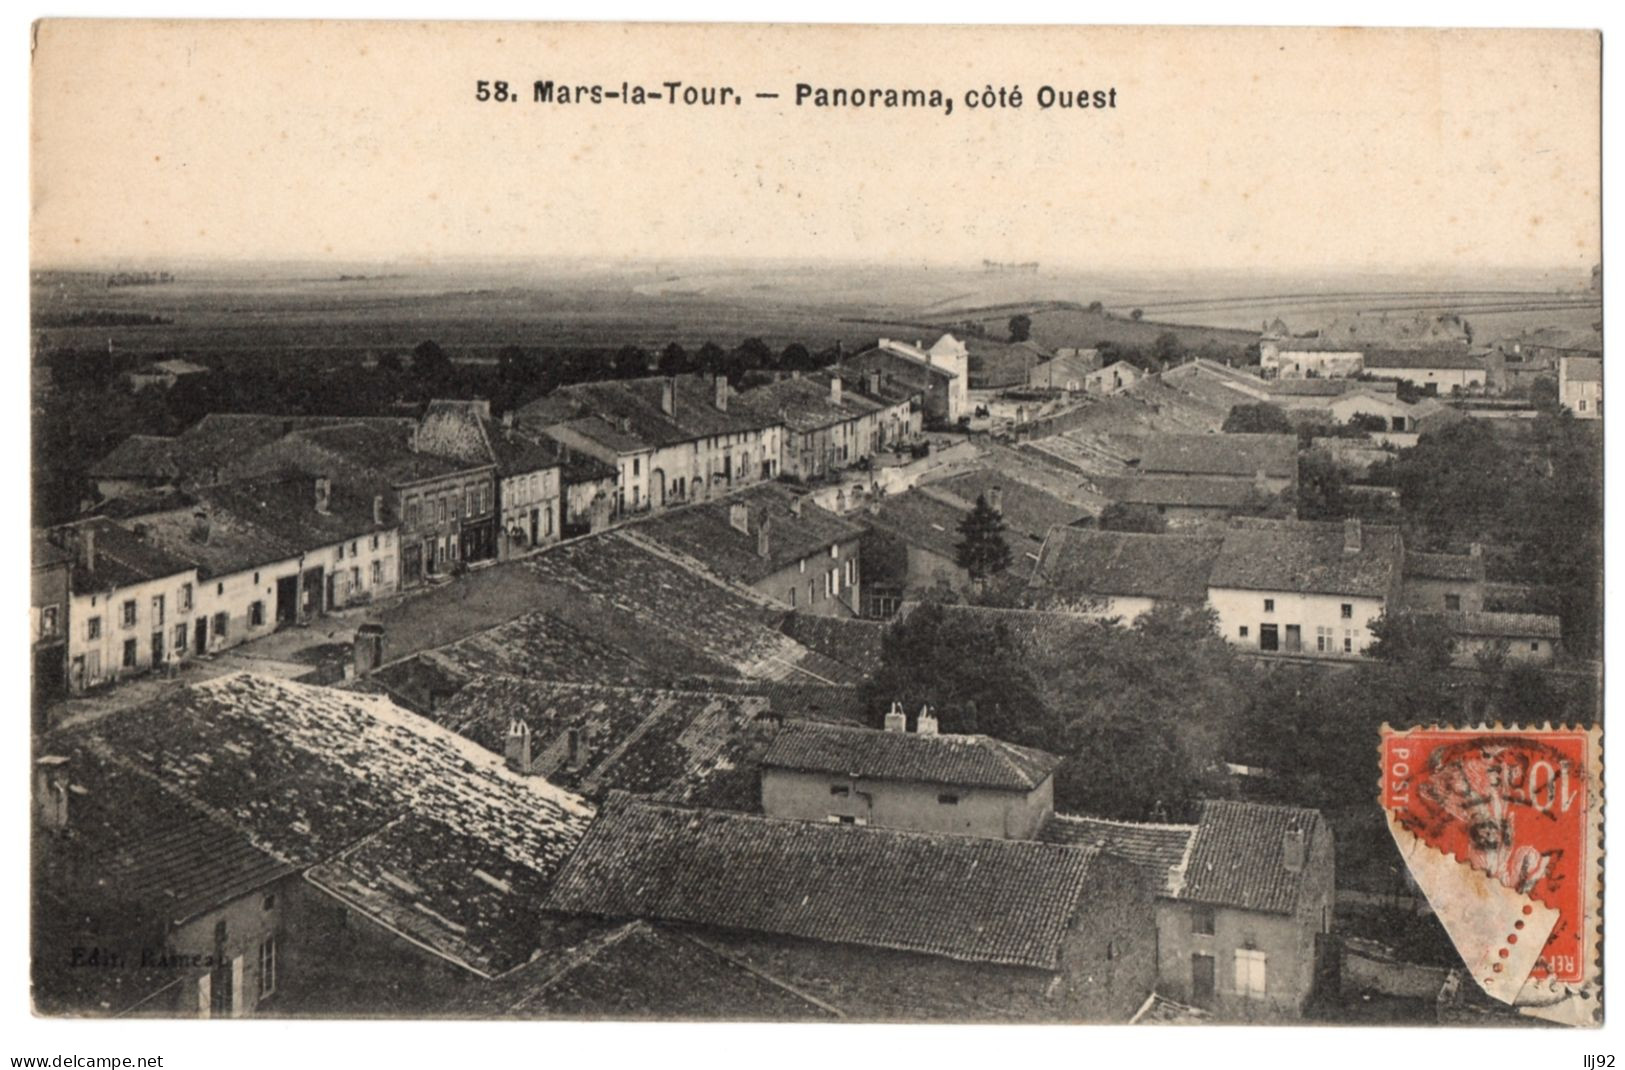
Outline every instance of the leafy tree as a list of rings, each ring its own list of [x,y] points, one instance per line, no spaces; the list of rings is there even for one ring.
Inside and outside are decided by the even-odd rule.
[[[1165,365],[1180,363],[1185,354],[1185,349],[1177,334],[1171,331],[1165,331],[1158,334],[1153,344],[1152,355],[1160,362]]]
[[[693,370],[695,366],[688,353],[683,346],[674,341],[668,344],[662,351],[658,360],[657,369],[663,375],[675,375],[684,374]]]
[[[1439,670],[1451,666],[1455,640],[1454,635],[1444,620],[1436,615],[1399,611],[1385,614],[1370,626],[1374,641],[1368,649],[1370,656],[1387,663]]]
[[[1030,340],[1032,323],[1031,317],[1026,314],[1017,314],[1009,319],[1009,342],[1018,343]]]
[[[956,548],[958,564],[968,572],[973,580],[979,580],[1010,566],[1011,553],[1004,536],[1005,526],[1002,515],[988,504],[985,495],[978,495],[975,507],[961,522],[958,529],[962,537]]]
[[[393,351],[385,351],[376,358],[376,367],[379,372],[397,374],[403,371],[403,365],[399,354]]]
[[[1166,518],[1152,505],[1141,503],[1113,502],[1104,508],[1097,522],[1101,530],[1161,534],[1166,530]]]
[[[1282,408],[1267,402],[1233,406],[1221,427],[1224,433],[1292,433],[1295,427]]]
[[[1543,375],[1535,378],[1529,385],[1529,396],[1531,401],[1537,408],[1554,409],[1558,407],[1559,401],[1557,380],[1550,376]]]
[[[1142,319],[1144,314],[1142,309],[1136,308],[1131,310],[1130,316],[1131,320],[1138,321]]]
[[[1382,433],[1388,430],[1388,420],[1379,415],[1364,413],[1355,413],[1347,422],[1350,428],[1366,433]]]
[[[1312,449],[1301,454],[1299,459],[1296,507],[1298,518],[1306,520],[1340,520],[1350,515],[1351,511],[1346,495],[1346,481],[1342,468],[1328,452],[1322,449]]]
[[[497,356],[499,381],[519,385],[526,385],[538,382],[542,379],[543,366],[539,357],[516,345],[509,345],[501,348]]]
[[[449,378],[453,370],[452,361],[440,345],[432,340],[425,340],[414,347],[412,369],[415,378],[424,381],[433,381]]]
[[[1096,300],[1089,303],[1087,310],[1091,313],[1098,314],[1104,311],[1103,302]]]
[[[780,355],[779,362],[781,367],[788,370],[810,371],[816,368],[813,356],[805,345],[798,342],[794,342],[787,345]]]
[[[774,366],[774,355],[772,351],[762,339],[753,337],[744,340],[735,353],[738,363],[737,372],[741,374],[748,370],[770,368]]]
[[[720,346],[708,341],[702,345],[697,354],[697,368],[703,375],[712,376],[726,372],[727,356]]]
[[[639,378],[647,375],[650,368],[649,354],[639,346],[627,345],[617,350],[612,359],[610,367],[611,373],[615,378]]]

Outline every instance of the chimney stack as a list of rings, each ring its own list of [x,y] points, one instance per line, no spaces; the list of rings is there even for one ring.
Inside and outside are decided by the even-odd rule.
[[[209,516],[206,510],[200,509],[194,513],[192,533],[193,540],[199,543],[205,544],[209,543],[211,532],[211,524]]]
[[[567,729],[566,738],[566,768],[570,770],[579,769],[582,765],[584,756],[581,741],[581,729],[577,726],[572,726]]]
[[[757,543],[756,552],[759,557],[766,559],[770,557],[770,533],[771,521],[765,514],[760,520],[757,530]]]
[[[1300,873],[1306,865],[1307,844],[1305,832],[1300,829],[1288,829],[1283,836],[1283,866],[1290,873]]]
[[[353,641],[354,672],[357,677],[365,676],[380,667],[384,659],[384,646],[385,632],[382,626],[374,623],[366,623],[358,628]]]
[[[906,732],[906,715],[900,705],[894,701],[884,719],[884,729],[888,732],[901,733]]]
[[[1483,554],[1483,544],[1476,542],[1470,544],[1469,551],[1469,555],[1474,558],[1482,558]]]
[[[743,503],[734,503],[729,506],[729,525],[738,532],[746,535],[750,534],[748,514],[748,506]]]
[[[525,722],[515,719],[510,724],[505,743],[505,760],[509,769],[521,775],[529,775],[532,767],[532,742],[531,731]]]
[[[372,509],[373,521],[374,525],[382,525],[384,522],[384,497],[381,495],[374,495]]]
[[[79,561],[81,567],[88,573],[94,573],[96,566],[95,527],[87,526],[80,529],[78,535]]]
[[[917,719],[916,734],[925,735],[933,736],[938,735],[938,720],[931,714],[928,706],[923,706]]]
[[[1362,547],[1362,540],[1361,521],[1357,518],[1347,518],[1344,523],[1344,554],[1351,555],[1359,553]]]
[[[501,418],[501,425],[504,429],[511,430],[514,425],[514,414],[512,409],[504,412]]]
[[[991,488],[988,500],[988,504],[993,511],[1002,515],[1002,485],[996,485]]]
[[[415,453],[419,452],[419,425],[414,423],[411,428],[409,438],[408,446],[410,452]]]
[[[315,508],[317,513],[325,515],[329,512],[331,491],[331,479],[326,476],[316,476],[315,481]]]
[[[48,755],[40,758],[36,763],[35,790],[35,805],[40,826],[47,829],[60,830],[67,828],[69,819],[68,809],[70,796],[68,771],[69,757]]]
[[[830,398],[831,402],[837,405],[842,404],[842,382],[839,374],[833,374],[830,383]]]
[[[867,373],[868,389],[868,393],[873,397],[878,397],[880,385],[880,372],[877,370],[872,370]]]
[[[725,376],[717,375],[714,379],[715,404],[716,410],[727,412],[729,387]]]
[[[1268,477],[1266,471],[1262,466],[1255,471],[1255,486],[1260,490],[1267,490],[1268,486]]]
[[[674,415],[675,379],[670,376],[661,381],[661,409],[664,414],[669,417]]]

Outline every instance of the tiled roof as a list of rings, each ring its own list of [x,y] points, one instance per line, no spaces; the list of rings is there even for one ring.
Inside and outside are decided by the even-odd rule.
[[[1482,556],[1450,554],[1438,554],[1415,551],[1406,551],[1403,572],[1406,578],[1450,580],[1482,582],[1486,576]]]
[[[1127,503],[1195,508],[1217,508],[1239,510],[1266,508],[1275,495],[1249,481],[1234,478],[1220,477],[1145,475],[1147,476],[1106,477],[1100,481],[1101,489],[1116,501]]]
[[[1265,384],[1270,394],[1287,397],[1303,396],[1310,397],[1335,397],[1351,393],[1367,393],[1395,395],[1397,391],[1397,384],[1391,381],[1370,381],[1342,378],[1306,378],[1302,379],[1282,379],[1270,380]]]
[[[1166,894],[1175,894],[1197,830],[1195,825],[1137,823],[1074,815],[1053,814],[1040,829],[1037,838],[1044,842],[1091,848],[1126,859],[1155,874]]]
[[[177,441],[173,438],[138,434],[129,436],[105,456],[91,466],[87,473],[94,478],[116,479],[123,478],[161,480],[179,478],[180,466],[176,460]]]
[[[726,764],[722,754],[732,739],[750,727],[768,707],[767,699],[750,695],[560,683],[504,676],[477,677],[427,716],[501,756],[511,724],[522,721],[532,731],[533,773],[556,785],[594,796],[611,788],[652,795],[683,784],[691,788]],[[578,744],[573,761],[569,747],[572,729]]]
[[[881,666],[881,646],[888,626],[887,622],[795,612],[785,614],[779,626],[784,633],[810,649],[854,669],[865,678],[872,676]]]
[[[785,723],[762,759],[762,767],[834,773],[874,779],[915,781],[935,784],[1025,792],[1038,788],[1062,763],[1058,756],[980,735],[922,734],[806,722]]]
[[[947,368],[929,363],[924,357],[898,351],[894,349],[874,347],[861,352],[850,358],[848,362],[852,367],[866,367],[872,364],[900,363],[948,380],[958,379],[957,374]]]
[[[783,379],[742,392],[730,401],[730,406],[745,412],[751,412],[766,420],[781,422],[792,432],[804,433],[855,420],[879,410],[882,405],[855,392],[843,390],[842,400],[837,402],[832,399],[827,377]]]
[[[1482,359],[1462,349],[1419,348],[1394,350],[1390,349],[1366,350],[1364,354],[1364,365],[1367,370],[1425,368],[1445,370],[1473,369],[1484,370],[1485,364]]]
[[[316,417],[231,413],[206,415],[179,436],[175,456],[192,478],[213,483],[211,469],[226,473],[237,470],[257,451],[295,434],[337,429],[368,430],[390,442],[404,444],[408,440],[416,421],[404,418],[380,417]]]
[[[1261,470],[1269,478],[1295,479],[1297,474],[1297,437],[1289,434],[1159,434],[1147,436],[1143,441],[1139,467],[1142,472],[1188,475],[1223,475],[1252,478]]]
[[[568,412],[576,418],[591,417],[598,426],[583,425],[574,429],[621,452],[666,447],[716,435],[758,430],[780,423],[776,413],[765,417],[730,405],[726,411],[715,407],[715,382],[698,374],[672,377],[673,403],[670,415],[662,409],[662,392],[668,380],[663,377],[595,382],[563,387],[548,397],[523,407],[516,415],[521,422],[549,427],[566,421],[560,417]]]
[[[1470,638],[1500,638],[1511,639],[1542,638],[1554,641],[1561,639],[1561,619],[1555,616],[1527,613],[1481,612],[1442,613],[1446,622],[1455,634]]]
[[[73,560],[73,554],[52,542],[46,532],[38,529],[31,529],[31,567],[36,570],[55,568],[70,564]]]
[[[822,573],[835,565],[829,561],[829,547],[858,539],[862,529],[776,483],[762,483],[707,502],[669,508],[635,525],[636,534],[693,559],[720,577],[748,585],[766,578],[804,558],[820,558],[811,565]],[[729,522],[734,508],[741,506],[747,510],[748,533],[741,532]],[[767,556],[758,553],[758,533],[764,520],[769,522]],[[799,502],[799,512],[792,512],[792,504]]]
[[[519,475],[563,466],[565,450],[555,440],[539,435],[533,436],[515,427],[506,427],[495,421],[487,420],[483,426],[500,476]],[[605,469],[613,474],[606,464]]]
[[[807,997],[761,971],[748,967],[690,935],[642,920],[607,926],[561,955],[548,956],[512,974],[491,993],[482,993],[482,1004],[492,1013],[507,1017],[544,1017],[685,1020],[826,1020],[840,1017],[831,1007]]]
[[[619,795],[612,797],[557,878],[547,904],[553,910],[621,918],[641,917],[920,953],[967,961],[1058,970],[1064,936],[1080,909],[1086,909],[1094,851],[1033,842],[912,833],[866,827],[768,819],[752,815],[690,810]]]
[[[1069,524],[1091,515],[1087,509],[1064,501],[1042,488],[1022,480],[1004,471],[983,467],[922,485],[920,489],[926,493],[948,493],[970,513],[979,495],[985,497],[992,504],[995,488],[1001,503],[1001,514],[1010,533],[1023,535],[1040,542],[1053,526]]]
[[[478,466],[495,462],[491,443],[486,439],[485,426],[489,419],[489,404],[485,402],[435,399],[429,402],[418,427],[418,449]]]
[[[1199,603],[1205,601],[1209,575],[1223,540],[1209,536],[1127,533],[1062,527],[1051,530],[1029,584],[1029,592],[1040,597],[1066,599],[1093,596],[1145,597]]]
[[[164,787],[246,833],[257,847],[307,872],[315,885],[448,959],[489,977],[524,962],[533,948],[530,925],[556,869],[581,836],[593,811],[583,800],[538,778],[517,776],[482,748],[384,699],[240,673],[177,690],[92,725],[93,735],[129,768],[161,778]]]
[[[888,495],[880,501],[877,513],[858,517],[871,526],[884,530],[908,543],[928,550],[954,562],[957,556],[957,545],[963,539],[957,527],[964,518],[964,512],[957,506],[930,496],[915,488],[899,494]]]
[[[1567,380],[1579,382],[1583,381],[1602,382],[1602,362],[1600,358],[1566,358],[1565,373]]]
[[[74,594],[94,594],[168,577],[189,574],[197,565],[188,557],[183,557],[149,541],[139,538],[127,528],[108,519],[95,518],[81,521],[53,530],[52,537],[66,549],[72,546],[87,533],[93,534],[95,569],[78,566],[72,570],[71,584]]]
[[[1402,555],[1399,532],[1394,528],[1367,524],[1362,525],[1358,552],[1345,552],[1345,525],[1340,523],[1234,518],[1230,522],[1208,580],[1211,587],[1384,598],[1391,594]]]
[[[1306,862],[1313,850],[1315,837],[1331,834],[1316,810],[1245,802],[1209,800],[1203,803],[1178,899],[1263,912],[1291,914],[1296,908],[1300,891],[1310,868]],[[1306,863],[1295,872],[1287,869],[1284,857],[1285,836],[1290,831],[1304,834]]]

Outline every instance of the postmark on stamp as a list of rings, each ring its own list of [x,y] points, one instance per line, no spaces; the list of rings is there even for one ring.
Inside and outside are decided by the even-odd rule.
[[[1454,943],[1472,977],[1489,996],[1538,1017],[1590,1025],[1599,1006],[1597,944],[1600,920],[1601,788],[1600,732],[1596,729],[1542,728],[1419,728],[1401,731],[1384,726],[1381,739],[1382,801],[1390,829],[1412,875]]]

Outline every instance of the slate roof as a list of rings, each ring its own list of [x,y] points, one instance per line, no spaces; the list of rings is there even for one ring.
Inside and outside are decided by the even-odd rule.
[[[1029,592],[1047,597],[1072,598],[1095,596],[1145,597],[1195,603],[1206,600],[1208,577],[1222,544],[1222,538],[1210,536],[1130,533],[1059,527],[1049,533],[1029,583]]]
[[[593,811],[581,798],[534,777],[520,777],[478,746],[382,698],[240,673],[170,692],[89,727],[95,739],[129,768],[161,779],[164,787],[243,831],[259,849],[307,871],[306,879],[393,930],[478,974],[492,977],[526,961],[534,947],[533,920],[558,865],[578,842]]]
[[[1203,803],[1182,884],[1177,895],[1180,900],[1270,913],[1293,914],[1310,869],[1307,863],[1294,874],[1284,864],[1284,840],[1288,830],[1304,832],[1306,860],[1317,836],[1331,834],[1316,810],[1246,802],[1209,800]]]
[[[1297,479],[1297,437],[1289,434],[1219,434],[1156,434],[1145,437],[1141,450],[1139,468],[1142,472],[1187,475],[1231,476],[1252,479],[1261,470],[1270,478]]]
[[[477,677],[427,716],[498,755],[503,755],[510,726],[518,720],[532,729],[534,773],[555,785],[593,796],[611,788],[651,795],[683,784],[694,789],[702,779],[728,768],[724,753],[728,744],[767,710],[768,699],[751,695],[561,683],[505,676]],[[572,728],[578,741],[576,760],[571,762],[569,739]]]
[[[957,960],[1057,970],[1066,930],[1086,903],[1095,851],[1032,842],[913,833],[859,826],[778,820],[744,814],[692,810],[613,795],[557,878],[546,905],[555,910],[621,918],[637,917],[935,955]]]
[[[1428,553],[1408,550],[1405,555],[1403,573],[1406,578],[1482,582],[1485,577],[1485,570],[1482,556]]]
[[[840,403],[832,400],[827,377],[810,377],[783,379],[743,392],[730,400],[730,406],[772,422],[781,422],[791,432],[805,433],[855,420],[878,411],[885,406],[858,393],[844,389]]]
[[[1419,349],[1377,349],[1364,351],[1364,365],[1367,370],[1425,368],[1442,370],[1485,369],[1485,364],[1482,359],[1462,349],[1423,348]]]
[[[95,594],[172,576],[182,576],[197,567],[193,561],[138,537],[126,527],[104,518],[92,518],[54,529],[50,537],[66,549],[74,546],[81,533],[90,532],[94,534],[95,568],[90,570],[78,564],[71,570],[71,587],[74,594]]]
[[[1396,528],[1367,524],[1362,525],[1360,550],[1352,554],[1345,552],[1345,528],[1342,523],[1232,518],[1208,579],[1210,587],[1385,598],[1391,593],[1400,568],[1403,547]]]
[[[859,539],[862,529],[776,483],[761,483],[711,501],[669,508],[635,525],[637,534],[696,561],[723,578],[748,585],[760,581],[805,558],[822,558],[814,563],[819,571],[828,571],[830,546]],[[733,507],[741,505],[749,511],[748,534],[741,532],[729,523]],[[762,556],[757,553],[759,527],[764,519],[769,521],[768,555]],[[799,516],[790,510],[793,503],[800,500]]]
[[[1138,823],[1075,815],[1053,814],[1039,830],[1037,837],[1042,842],[1093,848],[1123,858],[1156,874],[1163,894],[1175,895],[1198,825]]]
[[[176,458],[177,444],[175,439],[167,437],[135,434],[126,438],[87,470],[91,478],[122,479],[172,480],[180,477],[181,467]]]
[[[1561,639],[1561,619],[1555,616],[1527,613],[1481,612],[1459,612],[1441,614],[1455,634],[1471,638],[1497,638],[1514,639],[1543,638],[1554,641]]]
[[[794,722],[783,725],[762,760],[763,767],[829,773],[881,780],[898,780],[1023,792],[1034,790],[1051,777],[1063,759],[1037,749],[1021,747],[983,735],[922,734],[807,722]]]

